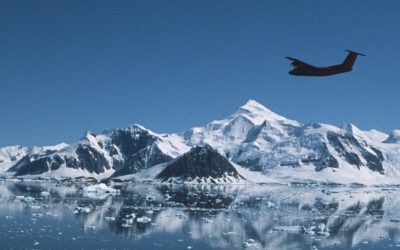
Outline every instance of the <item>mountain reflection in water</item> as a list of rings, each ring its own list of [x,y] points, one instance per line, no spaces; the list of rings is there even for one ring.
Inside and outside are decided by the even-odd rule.
[[[303,186],[295,187],[286,186],[260,185],[181,186],[177,185],[128,184],[121,186],[119,194],[110,195],[106,194],[85,196],[80,187],[86,183],[64,184],[49,182],[1,181],[0,186],[0,240],[5,248],[32,248],[45,249],[56,248],[112,249],[243,249],[325,249],[366,249],[398,247],[400,242],[400,229],[399,188],[364,188]]]

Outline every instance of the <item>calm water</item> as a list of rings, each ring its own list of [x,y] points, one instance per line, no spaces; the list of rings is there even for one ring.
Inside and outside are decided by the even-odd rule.
[[[44,182],[21,182],[1,181],[0,186],[0,240],[2,249],[191,249],[400,249],[400,189],[390,188],[309,187],[265,186],[164,186],[137,184],[131,184],[120,187],[120,194],[110,195],[85,195],[80,191],[83,184],[63,184]]]

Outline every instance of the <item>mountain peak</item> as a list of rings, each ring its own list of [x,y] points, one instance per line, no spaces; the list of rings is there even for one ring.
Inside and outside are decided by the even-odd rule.
[[[267,120],[270,121],[286,121],[284,122],[295,125],[299,124],[295,121],[292,121],[286,118],[275,113],[267,108],[263,105],[254,100],[250,99],[243,105],[234,113],[234,116],[239,115],[245,115],[251,121],[255,124],[258,125],[262,123]]]
[[[96,134],[93,132],[89,130],[87,130],[83,138],[81,139],[84,139],[91,140],[91,139],[96,137]]]
[[[209,145],[194,146],[190,151],[182,155],[170,164],[155,177],[162,180],[165,182],[170,182],[172,183],[176,181],[192,182],[197,183],[223,183],[244,182],[245,178],[239,174],[239,173],[232,164],[228,160]]]
[[[130,125],[127,129],[133,131],[139,130],[148,131],[148,129],[147,129],[141,125],[139,124],[134,124]]]
[[[266,107],[254,100],[250,99],[245,104],[240,107],[240,109],[242,109],[250,111],[256,111],[256,110],[260,111],[264,110],[266,111],[270,111],[270,110],[266,108]]]
[[[354,135],[362,137],[364,136],[362,131],[357,127],[354,124],[350,123],[345,123],[342,125],[342,129]]]

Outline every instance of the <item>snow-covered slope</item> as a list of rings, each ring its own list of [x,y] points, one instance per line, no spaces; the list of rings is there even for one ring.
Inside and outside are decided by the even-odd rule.
[[[2,173],[12,166],[28,153],[28,148],[16,145],[17,146],[11,146],[0,148],[0,173]]]
[[[271,180],[257,177],[262,174],[282,180],[316,179],[320,181],[378,183],[385,179],[395,180],[400,179],[400,133],[395,129],[389,136],[376,130],[362,131],[352,124],[345,124],[340,128],[332,125],[315,123],[305,124],[288,119],[275,113],[253,100],[250,100],[226,118],[213,121],[202,127],[196,127],[180,133],[166,134],[155,133],[139,125],[133,125],[128,128],[109,130],[97,135],[89,132],[77,143],[52,151],[27,152],[21,147],[22,152],[16,158],[12,158],[18,150],[4,151],[2,158],[11,159],[3,162],[3,168],[13,165],[8,171],[18,176],[33,175],[49,176],[53,177],[82,175],[103,178],[128,175],[138,177],[139,173],[155,166],[168,166],[173,160],[189,151],[192,147],[208,145],[228,160],[241,171],[247,171],[244,177],[253,175],[249,170],[253,171],[258,179]]]
[[[41,154],[45,152],[54,152],[68,146],[67,144],[63,143],[53,146],[33,147],[30,148],[17,145],[0,148],[0,174],[5,172],[6,171],[27,155],[37,154]]]
[[[400,130],[393,130],[385,142],[388,143],[400,143]]]
[[[386,140],[388,137],[388,135],[387,134],[377,130],[373,129],[367,131],[363,131],[364,135],[366,135],[370,140],[378,142],[382,142]]]

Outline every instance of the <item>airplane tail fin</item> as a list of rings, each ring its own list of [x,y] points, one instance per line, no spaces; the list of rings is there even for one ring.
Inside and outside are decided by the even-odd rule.
[[[348,52],[349,52],[349,53],[343,62],[342,65],[346,67],[347,68],[352,69],[352,67],[354,64],[358,55],[365,56],[364,54],[356,52],[349,50],[344,50]]]

